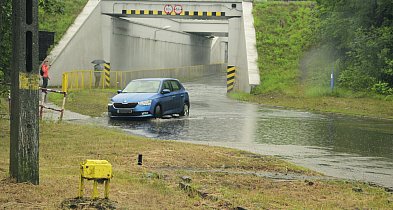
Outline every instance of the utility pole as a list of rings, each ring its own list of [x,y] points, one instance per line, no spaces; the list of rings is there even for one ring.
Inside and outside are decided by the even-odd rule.
[[[29,182],[33,184],[39,184],[39,117],[38,113],[39,93],[39,80],[38,41],[38,0],[12,0],[13,51],[11,77],[11,128],[10,151],[10,176],[18,182]]]

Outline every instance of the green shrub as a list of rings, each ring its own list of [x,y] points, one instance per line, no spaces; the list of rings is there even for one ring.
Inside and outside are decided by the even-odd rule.
[[[60,0],[39,0],[39,7],[44,10],[46,14],[64,14],[64,8],[65,6],[64,1]]]
[[[364,74],[358,71],[350,69],[345,70],[341,72],[341,73],[338,79],[340,87],[348,88],[349,89],[355,91],[362,91],[370,89],[376,81],[376,79],[366,74]]]
[[[393,95],[393,90],[391,87],[390,88],[388,83],[381,82],[376,83],[378,84],[374,84],[374,86],[370,89],[374,92],[378,94],[385,95]]]

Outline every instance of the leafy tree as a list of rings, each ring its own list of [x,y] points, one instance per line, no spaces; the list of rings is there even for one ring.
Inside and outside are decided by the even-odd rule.
[[[39,7],[41,11],[46,13],[47,14],[63,14],[64,12],[64,2],[61,0],[39,0]]]
[[[321,22],[319,34],[321,43],[330,46],[335,53],[335,58],[339,63],[341,70],[339,77],[339,85],[356,91],[361,90],[375,90],[383,84],[389,88],[393,88],[393,2],[390,0],[318,0],[319,10],[319,15]],[[389,90],[382,93],[389,94]]]
[[[0,81],[2,81],[3,85],[9,81],[10,69],[11,49],[12,42],[11,17],[12,13],[11,8],[11,0],[0,1],[0,56]]]

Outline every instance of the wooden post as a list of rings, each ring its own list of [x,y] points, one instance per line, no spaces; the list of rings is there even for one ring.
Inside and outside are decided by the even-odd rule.
[[[13,0],[12,3],[13,47],[13,51],[11,77],[11,128],[10,151],[10,176],[18,182],[29,182],[33,184],[39,184],[39,115],[38,110],[39,104],[39,82],[38,39],[38,0]]]

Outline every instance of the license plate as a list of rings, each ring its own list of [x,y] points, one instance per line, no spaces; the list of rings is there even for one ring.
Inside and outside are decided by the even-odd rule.
[[[131,113],[132,113],[132,110],[130,109],[118,109],[117,112],[118,113],[126,114]]]

